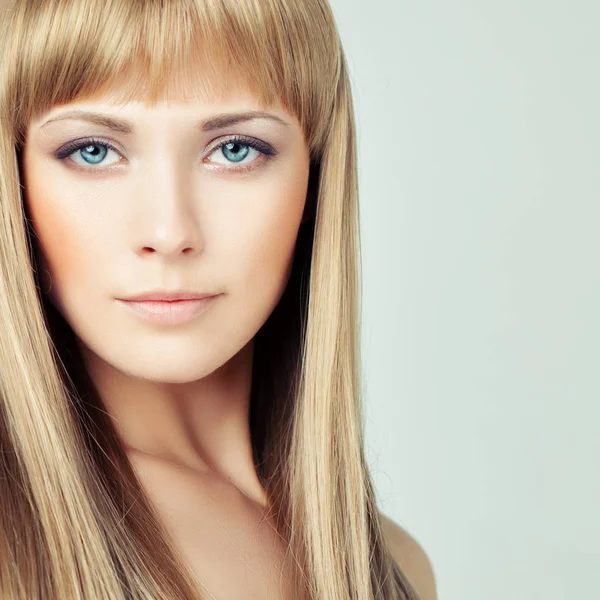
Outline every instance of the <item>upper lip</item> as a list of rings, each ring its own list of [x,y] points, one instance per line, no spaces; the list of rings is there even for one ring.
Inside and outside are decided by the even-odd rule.
[[[177,290],[172,291],[166,290],[154,290],[137,294],[133,296],[120,298],[118,299],[129,301],[164,301],[187,300],[195,300],[210,297],[216,295],[211,293],[199,293],[191,291]]]

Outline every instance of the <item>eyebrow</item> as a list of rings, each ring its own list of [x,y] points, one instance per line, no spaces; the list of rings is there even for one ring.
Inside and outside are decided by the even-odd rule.
[[[131,134],[135,128],[129,121],[99,113],[74,109],[61,114],[44,122],[40,129],[52,122],[69,119],[74,119],[86,121],[105,127],[117,132],[125,134]],[[198,122],[197,126],[200,130],[205,132],[223,128],[243,122],[259,119],[269,119],[288,127],[289,123],[277,116],[263,111],[249,111],[251,112],[233,113],[227,113],[219,114],[206,120]]]

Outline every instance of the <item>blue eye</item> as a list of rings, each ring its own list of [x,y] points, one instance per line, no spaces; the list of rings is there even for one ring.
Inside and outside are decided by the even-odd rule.
[[[217,147],[214,152],[221,150],[226,158],[233,161],[234,163],[238,163],[248,156],[251,148],[256,152],[259,151],[248,144],[241,144],[237,142],[228,142]]]
[[[102,163],[109,152],[120,153],[112,144],[107,141],[95,138],[90,138],[82,140],[71,142],[56,152],[55,156],[59,161],[70,157],[78,166],[83,166],[85,170],[99,170],[93,168],[87,169],[84,165],[100,165],[104,166],[118,163],[118,160],[112,163]],[[228,162],[219,164],[244,164],[243,168],[235,168],[231,170],[248,170],[248,166],[256,162],[256,158],[248,163],[241,163],[250,153],[252,149],[259,155],[264,155],[265,159],[269,159],[278,153],[268,144],[259,140],[242,136],[233,136],[220,143],[212,149],[208,156],[212,156],[219,150]],[[77,156],[84,160],[84,164],[73,160],[72,156]]]
[[[266,160],[276,155],[275,150],[268,144],[253,138],[247,138],[243,136],[233,136],[220,143],[212,149],[208,156],[212,156],[219,150],[226,159],[234,164],[243,164],[243,167],[231,169],[237,171],[253,169],[256,159],[246,163],[241,163],[250,153],[250,149],[259,155],[263,155]]]
[[[62,160],[75,154],[80,152],[86,163],[91,165],[98,164],[106,157],[108,151],[112,151],[118,153],[117,149],[111,144],[105,141],[92,138],[88,139],[72,142],[62,148],[54,154],[57,159]],[[81,163],[74,161],[76,165],[81,165]]]
[[[117,151],[112,145],[95,140],[87,140],[83,142],[76,143],[65,148],[58,153],[57,157],[61,159],[77,155],[81,157],[87,164],[94,165],[100,164],[110,151],[116,153]],[[77,164],[83,166],[81,162],[73,161]]]

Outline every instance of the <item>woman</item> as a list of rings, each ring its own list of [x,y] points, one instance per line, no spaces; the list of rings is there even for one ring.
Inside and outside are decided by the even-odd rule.
[[[14,0],[4,5],[0,81],[0,429],[0,597],[13,599],[272,598],[426,600],[436,597],[430,563],[421,549],[401,528],[379,512],[364,456],[359,373],[358,218],[354,117],[347,68],[331,12],[325,0]]]

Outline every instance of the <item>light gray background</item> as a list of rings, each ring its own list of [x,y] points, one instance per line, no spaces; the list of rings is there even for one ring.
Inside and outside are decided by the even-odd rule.
[[[440,600],[555,600],[600,598],[600,486],[599,477],[600,321],[599,317],[600,129],[600,5],[599,1],[487,0],[413,1],[401,0],[330,0],[349,61],[357,112],[363,255],[363,357],[367,413],[367,451],[382,509],[420,541],[434,565]]]

